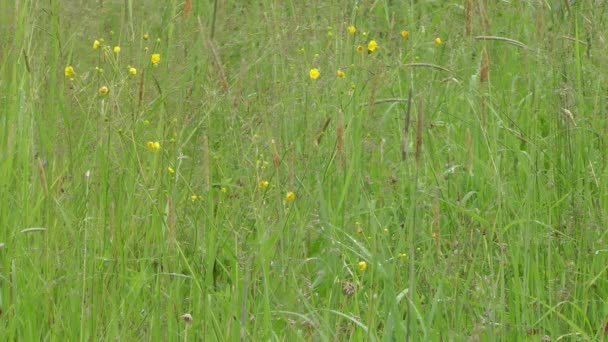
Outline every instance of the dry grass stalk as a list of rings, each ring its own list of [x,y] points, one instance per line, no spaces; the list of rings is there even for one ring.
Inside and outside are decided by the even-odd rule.
[[[144,100],[145,79],[144,74],[145,76],[145,70],[142,70],[140,76],[139,88],[138,97],[138,110],[137,115],[142,112],[143,98]],[[133,117],[134,123],[136,118],[134,118]]]
[[[470,175],[473,175],[473,152],[472,141],[471,132],[469,128],[466,129],[465,137],[466,141],[467,159],[466,166],[467,164],[467,169]]]
[[[537,7],[535,21],[536,31],[537,35],[537,39],[542,42],[544,38],[543,39],[543,34],[545,30],[544,27],[544,12],[545,12],[543,4],[539,2],[539,4]]]
[[[44,167],[44,163],[42,159],[40,159],[37,155],[36,160],[36,165],[39,173],[41,185],[45,195],[48,195],[48,186],[45,172]]]
[[[344,143],[344,136],[343,138],[344,130],[344,121],[343,114],[342,110],[338,110],[338,122],[336,130],[336,134],[337,138],[336,146],[338,165],[339,170],[342,170],[343,165]]]
[[[325,134],[328,127],[331,121],[331,117],[328,117],[325,121],[323,126],[320,131],[317,135],[315,139],[315,146],[318,146],[320,143],[322,139]]]
[[[402,137],[401,152],[402,161],[406,160],[407,156],[409,141],[409,129],[411,117],[410,115],[411,113],[412,91],[410,88],[408,95],[408,102],[404,120],[404,124]]]
[[[479,12],[481,16],[482,25],[484,32],[490,32],[491,30],[491,25],[489,17],[487,11],[487,4],[486,2],[485,4],[483,0],[479,0]]]
[[[278,168],[280,164],[280,157],[278,153],[278,151],[275,140],[273,139],[271,140],[271,144],[272,154],[273,164],[275,168]]]
[[[482,50],[482,52],[481,61],[479,71],[479,79],[481,83],[485,83],[489,80],[490,66],[490,62],[487,50],[485,47]]]
[[[210,188],[210,169],[209,146],[208,137],[206,134],[203,138],[202,154],[203,160],[203,168],[204,188],[207,192]]]
[[[207,50],[211,51],[216,71],[217,69],[218,76],[224,92],[227,93],[229,89],[228,79],[226,75],[225,69],[215,45],[212,40],[205,40],[204,43],[206,46]],[[201,36],[205,36],[202,33],[204,32],[203,25],[199,16],[198,21],[199,29]]]
[[[570,1],[572,0],[563,0],[565,5],[565,7],[569,15],[571,14],[571,10]]]
[[[467,36],[468,36],[472,35],[472,31],[473,23],[472,25],[473,17],[473,0],[466,0],[465,9],[465,21],[466,19],[465,26],[465,31]]]
[[[562,108],[561,111],[562,114],[567,120],[569,122],[574,126],[576,126],[576,123],[573,115],[568,109],[564,108]]]
[[[192,9],[192,1],[190,0],[185,0],[183,11],[183,15],[185,19],[188,19],[191,13]]]
[[[415,155],[416,163],[418,164],[420,160],[422,149],[423,126],[424,117],[423,108],[423,99],[420,95],[418,98],[418,112],[416,132],[416,148]]]

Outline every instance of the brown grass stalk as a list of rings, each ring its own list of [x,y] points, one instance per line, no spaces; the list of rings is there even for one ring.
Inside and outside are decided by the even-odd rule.
[[[473,0],[465,0],[465,31],[467,36],[471,36],[472,34],[473,22]]]
[[[338,110],[338,122],[336,130],[337,141],[336,142],[336,155],[338,162],[338,166],[339,170],[342,170],[343,165],[344,143],[344,136],[343,138],[344,130],[344,121],[343,114],[342,110]]]
[[[409,141],[409,129],[411,117],[410,118],[411,110],[412,95],[412,91],[410,88],[408,95],[408,102],[404,120],[404,124],[402,136],[401,153],[402,161],[405,161],[407,157]]]
[[[486,48],[484,47],[482,51],[481,61],[479,71],[479,79],[481,83],[483,83],[488,82],[489,78],[490,68],[490,62],[488,53]]]
[[[423,131],[424,114],[423,107],[423,99],[421,95],[418,99],[418,113],[416,129],[416,142],[415,159],[417,164],[419,164],[420,159],[422,151]]]

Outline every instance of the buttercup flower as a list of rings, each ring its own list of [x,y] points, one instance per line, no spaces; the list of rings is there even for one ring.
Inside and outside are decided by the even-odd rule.
[[[110,89],[106,86],[103,86],[99,88],[99,94],[102,96],[104,96],[108,94],[109,90]]]
[[[153,65],[157,65],[160,62],[161,58],[160,54],[156,53],[151,55],[150,60]]]
[[[120,52],[121,48],[119,46],[115,46],[113,49],[113,52],[117,54]]]
[[[345,73],[340,69],[339,68],[336,72],[337,77],[342,78],[346,77],[345,76]]]
[[[129,67],[128,70],[129,74],[134,75],[138,74],[137,73],[137,69],[133,67]]]
[[[402,38],[407,39],[409,36],[409,31],[405,31],[405,29],[403,32],[402,30],[400,34]]]
[[[93,49],[98,49],[100,47],[101,43],[99,40],[94,40],[93,47],[92,45]]]
[[[175,172],[175,171],[170,165],[167,169],[167,170],[170,174],[174,174]]]
[[[285,200],[288,202],[294,201],[295,199],[295,193],[290,191],[286,193]]]
[[[64,70],[64,73],[65,77],[69,78],[73,78],[75,74],[74,70],[72,66],[66,66]]]
[[[361,272],[365,271],[367,267],[367,263],[364,261],[362,261],[358,263],[358,267]]]
[[[267,188],[269,185],[269,181],[263,180],[261,180],[258,184],[259,187],[263,189]]]
[[[356,51],[360,53],[364,51],[364,47],[361,45],[359,45],[356,47]]]
[[[442,42],[441,38],[437,37],[434,41],[436,45],[441,45],[442,43]]]
[[[356,32],[356,27],[353,25],[349,25],[347,29],[350,34],[355,34]]]
[[[146,144],[147,148],[153,151],[159,151],[161,147],[159,142],[148,141]]]
[[[372,52],[376,50],[378,46],[376,41],[374,40],[370,40],[368,44],[368,51],[371,52]]]
[[[320,75],[320,73],[319,69],[315,68],[314,68],[310,70],[309,73],[310,78],[314,80],[318,79]]]
[[[193,202],[200,199],[201,197],[197,195],[194,194],[190,196],[192,202],[193,200]]]

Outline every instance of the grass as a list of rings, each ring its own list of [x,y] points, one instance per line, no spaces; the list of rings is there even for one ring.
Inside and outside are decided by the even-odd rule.
[[[608,330],[607,236],[606,83],[607,5],[601,2],[487,1],[229,1],[141,2],[130,1],[51,1],[0,1],[0,230],[0,339],[5,340],[404,340],[604,340]],[[314,67],[321,73],[317,80],[308,76]],[[378,42],[376,51],[366,51],[371,40]],[[66,66],[73,66],[74,75],[64,76]],[[160,54],[160,62],[152,63],[151,54]]]

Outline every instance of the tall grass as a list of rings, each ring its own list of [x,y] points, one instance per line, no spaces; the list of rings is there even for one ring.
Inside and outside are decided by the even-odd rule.
[[[502,2],[465,0],[457,2],[376,1],[337,2],[231,1],[140,2],[130,1],[54,1],[0,1],[0,267],[0,339],[5,340],[424,340],[604,340],[607,331],[606,158],[606,38],[607,5],[600,1],[555,2],[534,1]],[[318,80],[308,76],[313,67],[321,71]],[[369,41],[377,41],[378,49],[368,52]],[[72,66],[76,74],[64,76],[66,66]]]

